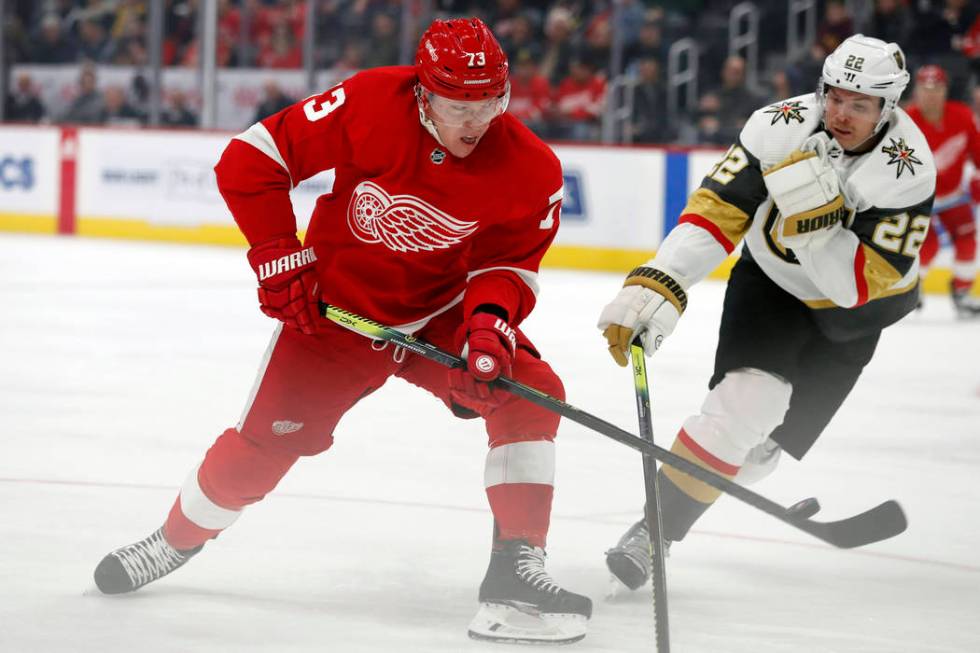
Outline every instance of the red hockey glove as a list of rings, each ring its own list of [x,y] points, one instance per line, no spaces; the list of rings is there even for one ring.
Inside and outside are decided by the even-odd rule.
[[[316,258],[313,246],[304,249],[296,237],[265,242],[252,247],[248,253],[248,259],[258,278],[258,298],[262,312],[308,335],[315,335],[320,318],[318,308],[318,279],[315,266]]]
[[[467,369],[453,369],[448,372],[451,398],[461,405],[481,413],[497,407],[508,397],[506,392],[492,388],[488,383],[501,376],[510,376],[517,345],[516,332],[504,319],[489,313],[475,313],[457,330],[456,345],[462,349],[462,356],[467,362]]]

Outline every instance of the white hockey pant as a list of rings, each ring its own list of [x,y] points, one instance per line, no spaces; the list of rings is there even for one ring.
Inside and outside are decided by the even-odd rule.
[[[700,414],[686,419],[683,429],[698,445],[717,458],[741,469],[735,478],[736,482],[747,484],[761,480],[775,469],[780,451],[778,445],[767,438],[781,424],[789,407],[792,385],[783,379],[764,371],[751,368],[741,368],[729,372],[708,394],[701,408]]]

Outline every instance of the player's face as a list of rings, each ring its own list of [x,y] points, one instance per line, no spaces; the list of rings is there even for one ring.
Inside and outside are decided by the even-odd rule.
[[[873,134],[881,112],[881,100],[876,97],[832,87],[827,90],[824,122],[831,134],[845,150],[855,150]]]
[[[427,94],[427,115],[434,124],[442,141],[451,154],[461,159],[472,153],[494,119],[502,113],[506,105],[506,98],[493,98],[476,101],[462,101],[446,98],[433,94]]]
[[[929,113],[937,112],[941,110],[946,100],[947,94],[947,87],[943,84],[917,84],[915,88],[915,104],[923,111]]]

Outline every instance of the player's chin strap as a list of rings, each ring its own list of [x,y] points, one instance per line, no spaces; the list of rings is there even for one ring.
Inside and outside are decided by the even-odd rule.
[[[692,462],[683,457],[536,389],[501,375],[492,385],[566,418],[673,467],[831,545],[841,548],[853,548],[892,537],[907,529],[906,516],[897,502],[887,501],[856,516],[832,522],[818,522],[809,518],[810,508],[801,513],[798,506],[811,507],[815,500],[807,499],[787,508],[730,480]],[[424,340],[332,305],[320,302],[320,312],[323,317],[366,338],[391,342],[409,351],[448,368],[464,368],[466,364],[464,360]]]

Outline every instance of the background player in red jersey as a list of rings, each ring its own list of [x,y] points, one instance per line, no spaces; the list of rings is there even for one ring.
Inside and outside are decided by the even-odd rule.
[[[435,21],[421,39],[415,65],[365,70],[335,87],[262,120],[232,140],[215,169],[219,188],[249,244],[248,259],[257,274],[260,308],[279,322],[241,422],[220,435],[183,486],[163,526],[148,538],[109,553],[94,572],[97,585],[105,593],[129,592],[172,572],[237,519],[244,508],[271,491],[299,457],[319,453],[331,447],[335,425],[352,406],[396,375],[432,393],[460,418],[483,417],[490,440],[484,481],[495,524],[490,564],[479,592],[480,610],[470,626],[470,636],[495,640],[574,641],[584,636],[592,601],[562,588],[544,570],[544,548],[550,520],[558,416],[489,386],[499,374],[510,376],[562,398],[563,384],[518,327],[535,305],[538,265],[558,229],[563,174],[554,153],[506,110],[509,92],[507,59],[493,35],[479,19]],[[463,353],[472,369],[451,371],[403,350],[370,341],[319,317],[320,299]],[[300,243],[288,191],[299,182],[330,168],[336,172],[332,191],[318,199],[304,243]]]
[[[963,190],[964,173],[968,160],[980,171],[980,135],[971,109],[964,103],[947,100],[948,81],[945,72],[939,66],[927,65],[917,70],[913,104],[907,112],[925,136],[932,151],[938,173],[933,218],[941,224],[948,235],[954,249],[953,278],[951,282],[951,295],[958,314],[962,316],[980,316],[980,302],[969,295],[976,273],[976,224],[973,207],[980,199],[980,173],[976,172],[969,182],[969,193]],[[930,229],[920,250],[920,260],[923,273],[938,252],[939,242],[935,229]]]

